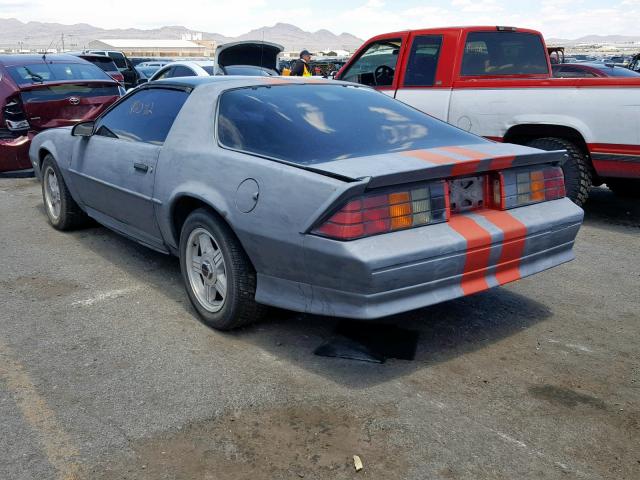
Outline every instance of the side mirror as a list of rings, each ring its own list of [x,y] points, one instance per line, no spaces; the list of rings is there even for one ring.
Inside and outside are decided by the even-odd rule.
[[[148,82],[150,80],[147,78],[139,78],[137,81],[137,85],[141,85]]]
[[[73,136],[86,137],[91,137],[94,133],[95,121],[86,121],[88,122],[77,123],[72,129],[71,133]]]

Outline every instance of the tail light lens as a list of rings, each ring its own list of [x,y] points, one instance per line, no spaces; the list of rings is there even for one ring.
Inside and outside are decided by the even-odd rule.
[[[8,99],[2,111],[6,127],[12,132],[28,130],[30,126],[26,118],[26,115],[21,100],[19,96],[15,96]]]
[[[502,171],[494,175],[492,179],[492,201],[494,208],[505,209],[561,198],[565,196],[564,176],[561,168],[553,166],[525,168]]]
[[[422,226],[446,221],[449,215],[448,194],[447,183],[442,181],[418,184],[400,189],[387,190],[374,192],[352,199],[321,225],[311,232],[315,234],[339,240],[351,240],[389,232]]]

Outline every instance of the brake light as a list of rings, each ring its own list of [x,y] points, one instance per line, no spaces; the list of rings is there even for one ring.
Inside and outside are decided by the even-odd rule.
[[[566,194],[562,169],[558,167],[531,167],[502,171],[495,174],[492,179],[492,202],[494,208],[508,209],[524,205],[563,198]]]
[[[314,229],[311,233],[339,240],[351,240],[389,232],[422,226],[446,221],[448,217],[447,186],[445,181],[431,182],[398,189],[378,191],[369,193],[350,200],[339,210],[318,227]]]
[[[19,96],[16,96],[8,99],[2,111],[6,126],[9,130],[14,132],[28,130],[30,126],[26,118],[26,115]]]

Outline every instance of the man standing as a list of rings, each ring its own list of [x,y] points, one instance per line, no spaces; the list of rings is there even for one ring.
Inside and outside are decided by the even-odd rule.
[[[289,75],[294,76],[313,76],[312,70],[309,64],[311,59],[311,55],[308,50],[302,50],[300,53],[300,57],[294,64]]]

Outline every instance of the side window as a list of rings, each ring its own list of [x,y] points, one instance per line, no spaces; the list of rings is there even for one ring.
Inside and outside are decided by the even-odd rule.
[[[402,42],[402,39],[387,39],[370,44],[366,49],[353,63],[340,79],[345,81],[349,81],[371,86],[388,86],[392,85],[395,74],[399,54]]]
[[[466,76],[483,76],[548,74],[547,53],[543,47],[540,37],[534,34],[517,32],[472,32],[467,35],[462,64],[461,75]]]
[[[112,58],[114,62],[119,69],[125,69],[127,68],[127,64],[125,58],[123,54],[118,52],[108,52],[108,56]]]
[[[158,72],[157,76],[155,76],[154,80],[158,80],[166,78],[170,78],[172,77],[171,72],[173,69],[173,67],[168,67]]]
[[[141,90],[119,103],[103,117],[99,121],[95,135],[105,136],[127,141],[145,142],[157,145],[162,145],[177,115],[188,97],[187,93],[181,90],[154,88]]]
[[[196,76],[195,72],[191,69],[187,67],[179,65],[174,68],[174,69],[171,75],[171,77],[183,77]]]
[[[404,82],[404,86],[434,86],[435,78],[442,42],[442,36],[428,35],[426,36],[419,36],[414,39],[407,64]]]

